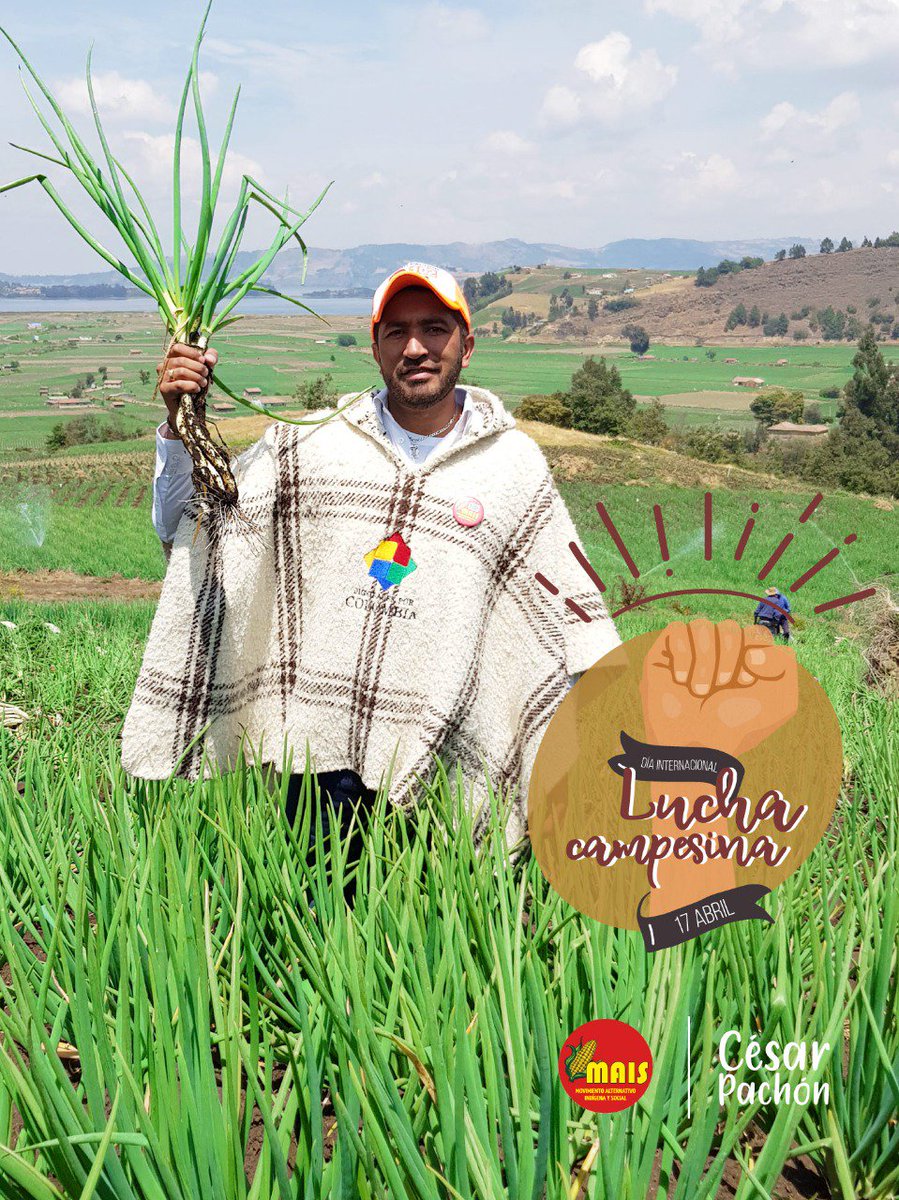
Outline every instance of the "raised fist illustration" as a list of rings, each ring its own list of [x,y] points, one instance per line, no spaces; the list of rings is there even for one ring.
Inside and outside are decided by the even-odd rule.
[[[659,636],[645,659],[641,683],[641,695],[647,738],[656,744],[671,746],[706,746],[738,755],[757,745],[796,714],[798,703],[798,674],[794,651],[784,646],[775,646],[770,631],[760,626],[741,627],[732,619],[716,624],[704,618],[685,623],[673,621]]]

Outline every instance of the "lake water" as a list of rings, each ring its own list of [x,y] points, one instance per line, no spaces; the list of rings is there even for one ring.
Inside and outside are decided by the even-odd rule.
[[[0,312],[45,313],[77,312],[84,313],[117,312],[158,312],[155,303],[148,298],[91,300],[87,299],[53,299],[34,297],[0,297]],[[371,311],[371,300],[363,297],[312,299],[297,297],[322,316],[341,315],[368,316]],[[261,295],[246,299],[231,315],[281,315],[308,316],[301,309],[275,297]]]

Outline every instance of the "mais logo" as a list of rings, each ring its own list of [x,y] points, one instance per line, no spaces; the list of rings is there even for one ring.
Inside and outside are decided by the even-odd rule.
[[[626,1023],[611,1019],[598,1019],[579,1026],[565,1042],[559,1055],[559,1072],[564,1091],[580,1106],[594,1112],[615,1112],[630,1107],[639,1101],[649,1085],[652,1074],[652,1055],[648,1045],[639,1032]]]

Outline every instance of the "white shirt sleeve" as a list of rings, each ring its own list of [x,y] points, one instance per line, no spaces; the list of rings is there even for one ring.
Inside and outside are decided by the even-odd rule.
[[[171,543],[187,502],[195,493],[192,478],[192,459],[180,439],[168,439],[163,436],[164,421],[156,430],[156,464],[154,472],[152,518],[155,529],[162,542]]]

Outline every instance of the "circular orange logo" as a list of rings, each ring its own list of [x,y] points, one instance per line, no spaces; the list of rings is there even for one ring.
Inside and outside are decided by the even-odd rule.
[[[825,832],[833,812],[842,776],[842,748],[837,717],[821,685],[797,662],[793,649],[774,644],[767,630],[699,620],[640,635],[615,648],[585,672],[557,709],[541,742],[530,779],[528,822],[534,854],[551,886],[581,912],[608,925],[641,930],[648,952],[672,946],[734,921],[773,919],[757,902],[801,866]]]
[[[629,1024],[613,1019],[596,1019],[579,1026],[566,1040],[559,1055],[558,1068],[564,1090],[576,1103],[593,1112],[612,1113],[631,1107],[643,1096],[651,1080],[653,1063],[650,1049],[642,1035]]]

